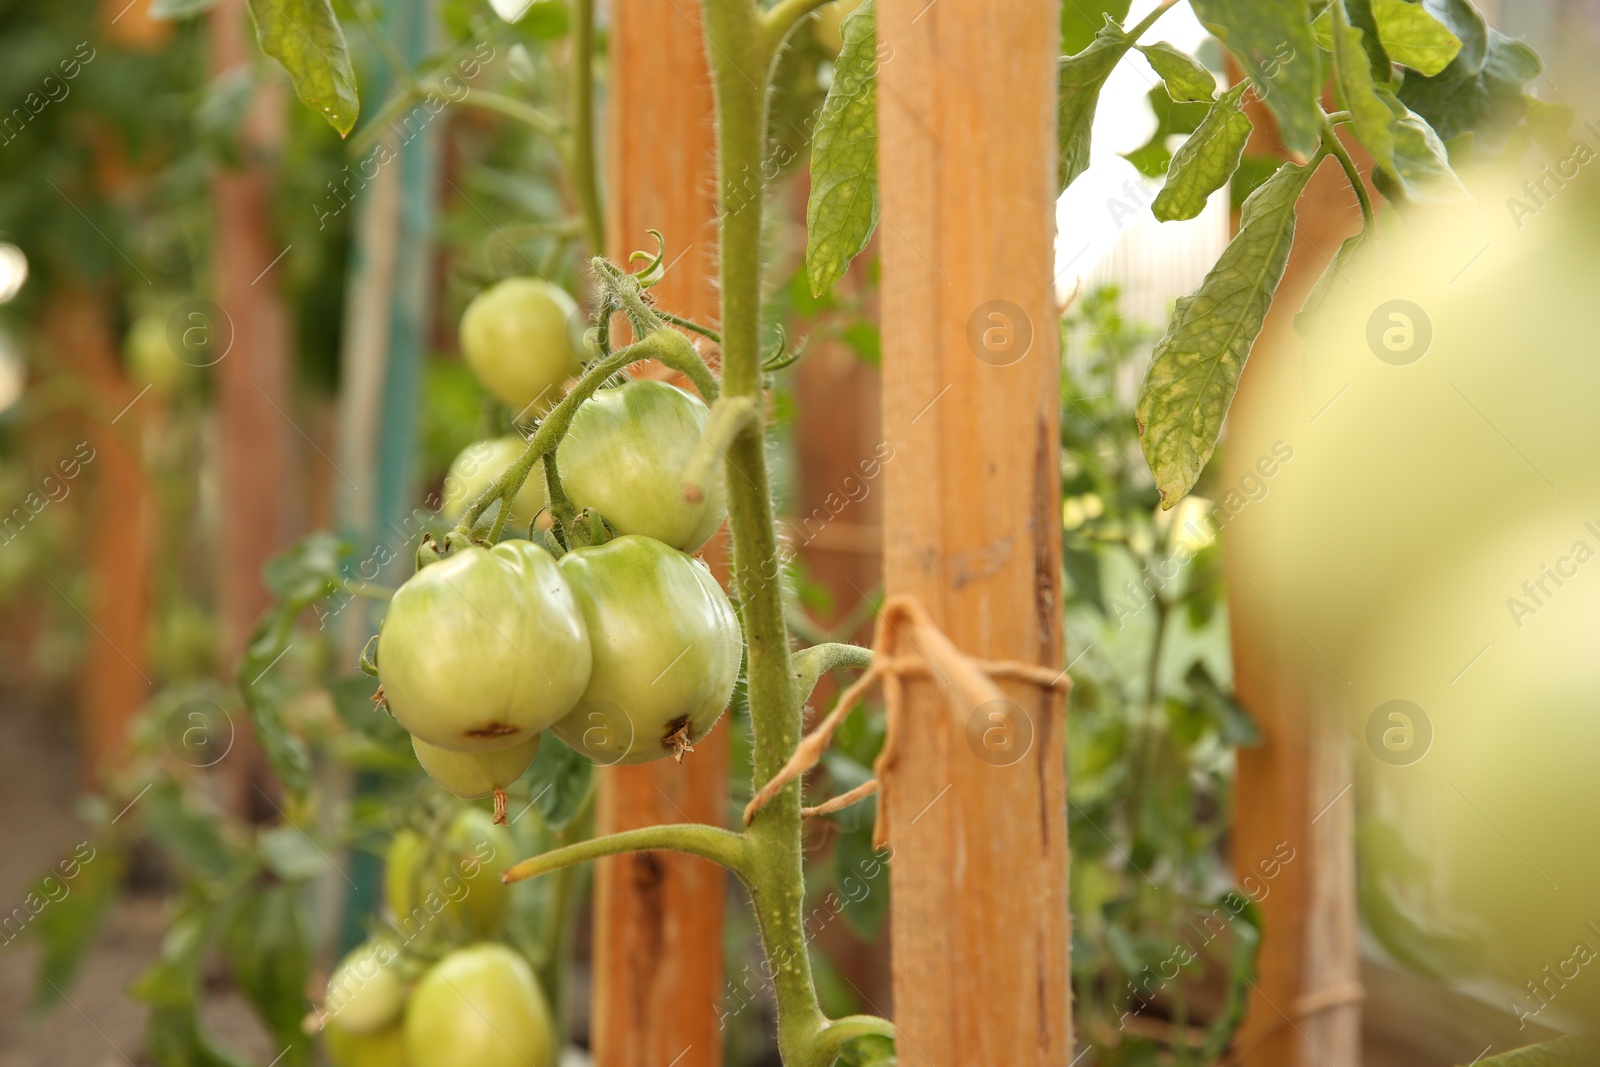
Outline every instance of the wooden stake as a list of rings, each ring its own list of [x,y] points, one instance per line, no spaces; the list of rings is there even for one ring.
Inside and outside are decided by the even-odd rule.
[[[1015,0],[1000,18],[981,0],[882,0],[878,13],[880,154],[882,191],[884,427],[894,457],[885,463],[886,592],[916,595],[955,645],[967,655],[1060,667],[1061,659],[1057,318],[1052,290],[1055,181],[1055,79],[1060,7],[1052,0]],[[1061,702],[1053,690],[1015,679],[999,683],[1011,704],[947,709],[935,678],[906,678],[906,724],[893,777],[883,783],[892,834],[894,1015],[902,1064],[1066,1064],[1071,1056],[1066,821]]]
[[[667,242],[668,274],[655,290],[662,307],[710,325],[717,316],[713,106],[697,0],[613,0],[612,12],[608,214],[609,258],[622,263],[632,250],[655,250],[647,229],[660,229]],[[640,853],[603,860],[597,865],[591,1044],[597,1067],[673,1066],[714,1067],[721,1063],[722,927],[725,880],[721,868],[688,855]],[[723,722],[680,763],[670,760],[601,772],[597,834],[689,819],[723,826],[727,821],[728,723]]]

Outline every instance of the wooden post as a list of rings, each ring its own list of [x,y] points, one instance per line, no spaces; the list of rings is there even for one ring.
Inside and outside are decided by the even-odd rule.
[[[93,582],[92,605],[85,610],[94,632],[88,633],[80,694],[85,782],[96,786],[121,763],[126,753],[129,725],[154,692],[147,637],[155,527],[153,492],[140,458],[138,444],[142,422],[158,400],[146,396],[142,413],[133,406],[140,396],[120,371],[106,293],[97,290],[69,289],[47,303],[42,324],[57,365],[69,368],[85,385],[99,414],[84,419],[85,438],[91,451],[84,465],[95,498],[84,514]],[[84,460],[70,446],[62,459]]]
[[[1236,876],[1261,878],[1260,865],[1293,850],[1259,904],[1265,926],[1258,975],[1245,1022],[1235,1046],[1247,1067],[1356,1067],[1360,1060],[1361,1007],[1353,835],[1354,809],[1348,742],[1336,712],[1316,695],[1329,692],[1327,669],[1296,628],[1247,581],[1240,561],[1272,546],[1251,544],[1252,518],[1247,511],[1227,526],[1226,574],[1236,695],[1262,728],[1263,746],[1239,751],[1231,850]],[[1312,180],[1299,203],[1295,243],[1265,327],[1247,364],[1229,417],[1222,484],[1235,486],[1282,434],[1283,418],[1261,405],[1287,394],[1285,376],[1299,376],[1301,343],[1291,320],[1339,244],[1361,226],[1346,179],[1330,161]],[[1249,110],[1258,134],[1251,151],[1277,151],[1270,113],[1257,101]]]
[[[654,248],[647,229],[659,229],[667,240],[670,269],[656,291],[662,306],[705,323],[717,316],[713,103],[697,0],[613,0],[612,15],[607,226],[610,258],[621,263],[632,250]],[[600,861],[596,875],[591,1045],[597,1067],[715,1067],[721,1062],[722,926],[725,880],[721,869],[697,858],[663,853],[638,853]],[[671,760],[601,771],[597,834],[687,819],[722,826],[727,820],[728,724],[722,723],[681,766]]]
[[[243,648],[254,623],[272,600],[260,574],[266,559],[287,545],[294,494],[290,482],[292,436],[298,432],[293,422],[287,312],[277,294],[272,264],[286,251],[272,231],[272,184],[260,154],[281,135],[281,97],[269,89],[257,95],[241,136],[242,170],[218,170],[210,182],[214,227],[214,299],[222,314],[209,328],[229,331],[231,346],[215,365],[219,504],[219,598],[223,663],[231,664]],[[221,0],[211,14],[210,37],[213,70],[219,74],[256,61],[252,30],[243,0]],[[234,768],[238,808],[275,817],[254,786],[267,775],[263,755],[252,742],[238,749],[241,758]]]
[[[882,198],[884,427],[894,457],[885,463],[886,592],[918,596],[958,648],[970,655],[1061,665],[1057,311],[1052,292],[1056,166],[1055,113],[1059,18],[1056,0],[1015,0],[1000,18],[984,0],[882,0],[877,19],[882,57],[878,85]],[[1012,706],[949,708],[931,680],[910,680],[901,766],[886,787],[892,834],[894,1015],[902,1064],[1067,1064],[1071,1055],[1064,724],[1059,698],[1032,685],[1003,684]]]

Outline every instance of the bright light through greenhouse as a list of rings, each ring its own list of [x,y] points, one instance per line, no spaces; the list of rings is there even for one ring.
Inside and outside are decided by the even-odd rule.
[[[1160,81],[1141,55],[1132,53],[1113,71],[1101,93],[1093,128],[1089,168],[1062,194],[1057,204],[1056,288],[1063,298],[1083,285],[1099,281],[1118,253],[1126,253],[1136,274],[1147,263],[1159,264],[1161,278],[1127,277],[1119,270],[1117,280],[1134,293],[1151,286],[1161,291],[1150,294],[1158,316],[1173,297],[1193,287],[1199,276],[1191,278],[1181,265],[1191,257],[1210,263],[1226,239],[1226,193],[1218,193],[1198,218],[1185,222],[1157,223],[1149,206],[1162,185],[1161,179],[1147,179],[1123,156],[1145,144],[1157,127],[1147,95]],[[1206,32],[1186,5],[1167,11],[1143,39],[1165,41],[1192,53],[1206,38]],[[1129,20],[1134,22],[1156,6],[1149,0],[1138,0],[1130,11]]]
[[[29,270],[27,258],[21,249],[13,244],[5,243],[0,245],[0,304],[8,302],[16,296],[27,279]]]
[[[20,399],[24,391],[26,382],[26,366],[14,340],[9,333],[0,332],[0,413],[7,411]]]

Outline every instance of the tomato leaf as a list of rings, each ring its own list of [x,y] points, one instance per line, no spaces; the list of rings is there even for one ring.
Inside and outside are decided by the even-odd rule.
[[[1204,27],[1239,59],[1277,121],[1282,142],[1290,152],[1307,157],[1318,144],[1321,125],[1320,95],[1322,80],[1318,48],[1311,29],[1310,14],[1306,0],[1193,0],[1192,6]]]
[[[1486,25],[1481,14],[1466,0],[1442,0],[1429,8],[1438,12],[1462,48],[1438,76],[1428,77],[1419,72],[1408,72],[1399,88],[1398,98],[1430,125],[1441,141],[1452,142],[1466,134],[1472,134],[1471,151],[1486,158],[1497,154],[1528,110],[1523,86],[1543,70],[1538,56],[1526,44],[1506,37]]]
[[[1393,115],[1390,127],[1393,140],[1393,154],[1391,166],[1373,171],[1374,184],[1388,199],[1398,202],[1456,204],[1472,203],[1472,198],[1451,166],[1446,149],[1433,129],[1417,114],[1409,110],[1388,89],[1380,89],[1380,96]]]
[[[1058,73],[1058,137],[1059,149],[1058,190],[1064,190],[1089,166],[1092,130],[1099,94],[1111,72],[1133,43],[1108,16],[1106,24],[1087,48],[1060,61]]]
[[[1248,83],[1240,83],[1216,101],[1198,128],[1173,155],[1165,183],[1152,204],[1152,213],[1161,221],[1193,219],[1200,214],[1211,194],[1224,186],[1238,166],[1246,143],[1253,128],[1251,121],[1240,109],[1240,101]]]
[[[1165,42],[1137,46],[1163,81],[1171,98],[1175,101],[1192,102],[1213,100],[1217,82],[1211,71],[1193,57]]]
[[[867,247],[879,217],[876,87],[877,66],[874,0],[866,0],[842,25],[844,43],[835,66],[834,77],[815,128],[811,167],[812,186],[807,207],[807,275],[813,294],[822,294],[842,278],[851,261]]]
[[[1385,51],[1393,61],[1431,77],[1440,74],[1462,49],[1462,42],[1422,4],[1403,0],[1372,0],[1372,11],[1379,37]]]
[[[43,949],[38,967],[34,1006],[40,1010],[54,1003],[74,978],[86,952],[100,930],[116,896],[123,872],[123,859],[102,841],[98,850],[91,850],[88,860],[80,860],[76,849],[72,859],[52,868],[36,882],[28,900],[36,896],[47,902],[29,930],[39,939]],[[69,863],[77,869],[74,877],[65,877]]]
[[[283,1064],[304,1064],[308,1060],[309,1039],[299,1024],[310,1006],[305,994],[310,963],[309,939],[306,921],[302,915],[295,885],[277,884],[254,891],[233,904],[221,931],[220,947],[236,984],[255,1010],[285,1053]]]
[[[1583,1067],[1594,1064],[1600,1057],[1600,1038],[1592,1034],[1575,1034],[1542,1044],[1515,1049],[1490,1058],[1476,1061],[1482,1067]]]
[[[1208,102],[1176,102],[1172,100],[1164,84],[1156,84],[1146,95],[1157,121],[1156,128],[1144,146],[1122,155],[1147,178],[1160,178],[1165,175],[1171,162],[1173,153],[1166,146],[1173,134],[1192,134],[1210,111]]]
[[[1336,284],[1347,284],[1348,280],[1344,276],[1345,269],[1350,266],[1358,252],[1365,246],[1367,235],[1365,231],[1344,240],[1327,267],[1312,288],[1294,319],[1295,330],[1303,337],[1308,337],[1318,311],[1334,293]]]
[[[593,776],[593,763],[564,744],[551,733],[546,733],[527,775],[535,804],[548,829],[553,833],[562,832],[579,812],[588,794]]]
[[[1086,4],[1074,0],[1061,5],[1061,18],[1062,32],[1061,55],[1073,55],[1089,46],[1108,18],[1120,24],[1127,18],[1131,5],[1131,0],[1103,0]]]
[[[247,0],[261,49],[280,63],[289,75],[298,97],[306,106],[322,114],[342,138],[351,132],[359,112],[355,73],[343,33],[329,0]]]
[[[1335,0],[1328,9],[1332,19],[1332,48],[1336,79],[1336,90],[1342,107],[1350,111],[1355,132],[1380,167],[1394,167],[1394,138],[1390,131],[1390,124],[1394,116],[1385,101],[1379,97],[1368,56],[1362,45],[1363,35],[1361,30],[1351,25],[1344,9],[1343,0]]]
[[[1290,163],[1283,165],[1245,201],[1239,229],[1196,292],[1179,300],[1166,334],[1158,341],[1135,407],[1143,451],[1155,477],[1163,507],[1170,508],[1193,487],[1214,449],[1241,373],[1287,263],[1295,227],[1295,205],[1314,168]]]

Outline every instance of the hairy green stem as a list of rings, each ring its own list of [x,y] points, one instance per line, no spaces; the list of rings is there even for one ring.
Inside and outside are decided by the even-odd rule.
[[[711,861],[742,875],[748,864],[747,843],[741,835],[705,824],[681,823],[651,826],[597,837],[554,849],[511,866],[501,874],[502,881],[509,884],[545,875],[574,865],[624,853],[644,851],[667,851],[687,854]]]
[[[624,349],[590,363],[581,379],[540,424],[521,456],[470,505],[455,528],[457,533],[469,535],[486,509],[496,500],[501,500],[505,509],[527,479],[534,464],[543,456],[554,451],[566,433],[577,407],[595,393],[608,378],[635,362],[652,359],[692,377],[698,373],[710,374],[688,340],[675,330],[664,328],[650,334]]]
[[[1331,116],[1325,118],[1322,136],[1322,143],[1326,153],[1334,156],[1341,166],[1357,197],[1363,220],[1364,229],[1370,229],[1374,223],[1374,210],[1360,173],[1348,151],[1339,139]]]
[[[873,654],[872,649],[845,643],[829,642],[808,647],[796,653],[791,660],[795,691],[798,700],[803,704],[811,695],[819,679],[831,670],[838,668],[865,669],[871,665]]]
[[[684,470],[683,481],[683,497],[689,503],[697,503],[703,499],[719,460],[724,460],[734,439],[754,427],[759,432],[761,425],[760,414],[751,398],[743,396],[728,396],[717,399],[711,407],[710,415],[701,437]]]
[[[704,14],[716,109],[720,227],[721,315],[724,396],[749,398],[756,416],[731,441],[726,454],[730,525],[733,537],[732,584],[740,605],[747,649],[747,675],[753,737],[753,785],[758,788],[780,772],[802,739],[801,705],[793,682],[772,499],[765,455],[761,352],[763,195],[745,196],[746,178],[761,172],[772,71],[781,39],[808,7],[805,0],[784,0],[767,15],[751,0],[705,0]],[[746,877],[774,987],[779,1052],[786,1067],[826,1067],[836,1059],[837,1047],[823,1039],[828,1022],[818,1002],[803,926],[802,818],[799,782],[795,780],[764,806],[745,833],[747,851]]]
[[[767,12],[764,18],[765,34],[772,48],[776,49],[799,22],[804,18],[833,0],[779,0]]]

